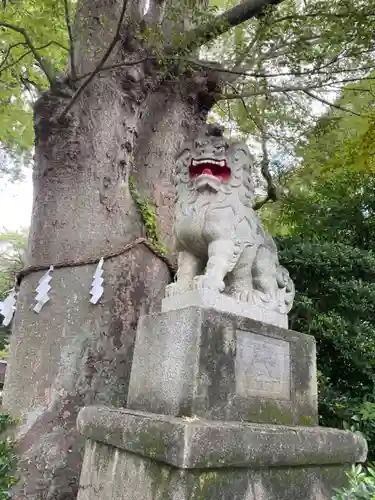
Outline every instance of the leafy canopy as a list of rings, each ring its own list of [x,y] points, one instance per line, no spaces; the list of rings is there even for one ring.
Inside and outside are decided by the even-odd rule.
[[[295,146],[301,140],[305,140],[317,118],[328,104],[335,102],[335,95],[345,83],[371,78],[369,73],[374,66],[372,35],[374,11],[374,2],[336,0],[331,2],[311,0],[303,3],[290,1],[282,2],[277,9],[269,9],[265,15],[256,22],[244,23],[222,37],[222,42],[213,53],[228,68],[238,72],[224,86],[224,95],[215,110],[221,119],[234,122],[237,131],[252,139],[259,147],[260,157],[265,156],[260,144],[266,143],[274,172],[278,174],[295,163]]]
[[[298,137],[304,134],[311,121],[311,102],[322,102],[327,89],[337,88],[348,79],[354,80],[366,76],[368,68],[374,67],[372,52],[373,1],[349,0],[312,0],[302,3],[296,0],[285,0],[276,8],[270,7],[259,17],[235,27],[204,48],[201,60],[187,58],[195,69],[211,67],[212,60],[229,72],[220,73],[223,89],[214,112],[222,121],[234,123],[237,131],[250,136],[259,143],[265,140],[280,154],[289,158]],[[33,139],[30,104],[49,84],[45,71],[53,78],[67,68],[69,42],[65,19],[64,2],[60,0],[20,0],[8,3],[0,12],[0,82],[0,141],[9,151],[24,152],[31,147]],[[192,18],[197,23],[212,19],[214,7],[219,13],[235,4],[235,0],[212,0],[205,8],[204,13],[200,7]],[[24,28],[38,56],[32,53],[22,33],[10,29],[9,25]],[[167,10],[169,14],[178,8],[182,1],[175,0]],[[75,4],[68,1],[72,19]],[[164,31],[160,25],[159,31],[163,37]]]
[[[31,148],[33,141],[32,110],[31,105],[38,93],[47,88],[49,83],[22,34],[7,27],[0,27],[0,142],[4,144],[8,150],[19,153],[23,153]],[[5,23],[25,30],[31,42],[52,74],[57,74],[65,70],[67,62],[68,36],[65,21],[64,2],[60,0],[20,0],[16,2],[7,2],[6,7],[0,10],[0,24]]]
[[[373,248],[375,233],[375,185],[374,181],[375,167],[374,159],[375,131],[375,82],[371,81],[348,85],[343,90],[337,104],[350,108],[353,114],[345,113],[337,109],[328,113],[321,118],[309,136],[307,143],[300,145],[296,153],[303,159],[299,166],[285,174],[280,180],[284,190],[284,196],[275,206],[266,208],[263,215],[272,229],[277,222],[279,234],[303,235],[307,238],[338,242],[366,249]]]

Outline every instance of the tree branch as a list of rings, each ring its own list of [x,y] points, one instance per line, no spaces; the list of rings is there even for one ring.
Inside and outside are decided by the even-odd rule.
[[[261,166],[261,172],[263,176],[267,183],[267,196],[262,200],[254,204],[252,208],[256,211],[269,201],[277,201],[277,190],[272,178],[272,176],[269,170],[269,160],[267,148],[266,143],[267,137],[262,125],[261,127],[257,122],[251,115],[249,111],[243,98],[241,100],[248,117],[252,120],[255,125],[260,131],[262,138],[262,148],[263,156]]]
[[[269,5],[275,5],[280,3],[284,0],[243,0],[239,4],[217,16],[212,20],[185,33],[177,46],[168,44],[165,48],[167,53],[174,52],[189,52],[202,45],[215,39],[232,28],[262,13],[263,9]]]
[[[3,67],[6,62],[8,58],[11,53],[12,49],[18,46],[24,46],[25,44],[25,42],[20,42],[13,44],[10,46],[8,48],[3,59],[0,64],[0,69]]]
[[[233,68],[234,71],[239,71],[244,70],[243,67],[244,62],[250,52],[257,52],[257,48],[256,45],[260,38],[264,29],[264,23],[257,23],[254,36],[252,39],[241,52],[237,57],[234,63]],[[234,72],[231,77],[227,77],[227,82],[232,81],[236,79]],[[254,65],[254,58],[253,63]]]
[[[321,40],[321,36],[302,36],[296,39],[289,41],[283,41],[273,47],[264,53],[259,55],[258,64],[266,60],[274,59],[283,55],[287,54],[290,50],[290,46],[295,46],[301,43],[305,43],[310,42],[310,43],[317,42]]]
[[[56,120],[59,121],[63,119],[73,106],[85,89],[94,78],[102,69],[105,63],[111,54],[114,48],[118,42],[121,38],[120,33],[122,25],[125,15],[127,4],[127,0],[123,0],[123,3],[121,12],[114,37],[108,48],[100,61],[96,67],[89,76],[85,79],[77,90]]]
[[[20,76],[20,80],[22,84],[32,96],[33,90],[32,85],[37,91],[39,95],[42,91],[42,90],[37,83],[34,82],[27,78],[25,78],[22,76]]]
[[[328,19],[333,19],[331,20],[347,18],[355,13],[348,11],[341,13],[319,12],[307,14],[293,14],[278,18],[272,20],[273,25],[274,24],[286,21],[299,20],[303,21],[307,18],[311,18],[315,19],[321,17]],[[370,17],[375,15],[374,13],[370,12],[371,13],[365,12],[366,16]]]
[[[357,82],[358,79],[350,78],[337,81],[327,82],[322,82],[306,86],[287,86],[281,87],[274,85],[269,85],[267,90],[252,91],[241,93],[237,91],[232,94],[222,94],[218,95],[217,99],[220,100],[230,99],[231,100],[256,97],[258,96],[277,93],[302,92],[323,103],[344,111],[362,116],[346,108],[331,103],[311,92],[311,90],[316,90],[352,82]],[[362,80],[374,80],[375,77],[367,77]]]
[[[72,79],[74,80],[76,77],[75,52],[74,54],[74,44],[70,14],[69,6],[68,4],[68,0],[64,0],[65,14],[66,24],[68,32],[69,38],[69,44],[70,62]]]
[[[262,144],[262,149],[263,155],[261,163],[261,171],[262,175],[266,181],[267,185],[267,193],[266,197],[259,201],[254,204],[252,208],[256,211],[266,204],[270,201],[275,202],[278,200],[278,196],[277,189],[269,169],[269,158],[267,149],[266,144],[266,135],[263,131]]]
[[[246,69],[242,70],[236,69],[229,69],[223,68],[218,65],[209,64],[204,61],[184,58],[179,58],[195,66],[212,70],[221,73],[226,73],[241,76],[256,78],[276,78],[282,76],[289,76],[300,77],[312,75],[331,76],[332,72],[320,71],[325,65],[319,67],[315,69],[304,71],[292,71],[272,73],[258,72],[247,72]],[[346,68],[338,69],[333,72],[335,74],[366,71],[371,71],[375,69],[375,64],[372,66],[367,66],[356,68]],[[358,78],[354,80],[358,81]],[[371,77],[367,79],[372,79]]]
[[[263,176],[267,183],[267,198],[273,201],[277,201],[277,190],[275,185],[271,174],[269,168],[269,157],[267,147],[267,139],[266,134],[263,129],[262,138],[262,151],[263,155],[261,163],[261,172]]]
[[[231,94],[222,94],[218,96],[218,100],[231,100],[249,98],[260,96],[273,93],[285,93],[289,92],[302,91],[306,90],[306,87],[295,86],[287,87],[271,87],[266,90],[262,91],[246,92],[242,93],[238,92]],[[308,87],[309,90],[312,87]]]
[[[322,103],[331,107],[347,113],[361,117],[364,115],[361,115],[361,114],[344,107],[334,103],[330,102],[323,98],[308,90],[303,90],[303,94],[304,93],[310,97],[319,101]]]
[[[23,59],[30,54],[32,54],[32,50],[29,50],[23,54],[16,60],[4,67],[0,67],[0,74],[5,71],[11,67],[15,65]],[[42,46],[36,48],[37,51],[43,50],[53,44],[57,45],[64,49],[64,50],[68,51],[68,49],[59,43],[54,41],[51,41],[46,44]],[[20,43],[23,44],[24,46],[24,43]]]
[[[268,194],[266,197],[259,201],[255,203],[252,207],[254,211],[256,211],[258,210],[270,201],[276,201],[271,198]]]
[[[25,40],[25,42],[28,46],[33,54],[40,67],[45,74],[51,86],[53,82],[53,77],[52,73],[49,68],[47,62],[45,62],[38,52],[27,33],[24,29],[5,22],[0,22],[0,26],[17,32],[23,36]]]

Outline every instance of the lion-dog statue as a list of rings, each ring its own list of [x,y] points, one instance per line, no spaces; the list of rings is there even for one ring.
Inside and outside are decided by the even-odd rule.
[[[169,285],[166,290],[166,297],[194,289],[209,289],[218,293],[223,292],[239,301],[245,301],[286,315],[292,307],[295,292],[293,283],[287,270],[279,264],[276,243],[262,228],[259,219],[252,207],[254,192],[251,169],[254,161],[245,143],[228,142],[223,135],[223,128],[216,125],[206,125],[202,132],[190,143],[185,147],[177,159],[175,180],[177,196],[174,230],[176,249],[178,253],[178,269],[175,282]]]

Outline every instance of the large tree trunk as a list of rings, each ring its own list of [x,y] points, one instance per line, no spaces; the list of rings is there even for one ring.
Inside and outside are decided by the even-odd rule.
[[[135,333],[139,316],[158,309],[166,285],[171,278],[169,266],[149,249],[140,244],[115,257],[104,260],[104,295],[97,305],[90,304],[90,289],[96,264],[75,265],[120,251],[128,243],[145,234],[139,212],[129,192],[127,181],[130,174],[134,176],[137,188],[156,205],[161,241],[170,248],[174,201],[173,177],[174,157],[184,140],[201,125],[208,108],[202,106],[200,97],[205,91],[205,78],[176,79],[176,83],[163,82],[157,70],[139,66],[101,73],[86,90],[62,125],[51,125],[49,118],[59,113],[66,103],[56,92],[47,92],[35,106],[36,149],[34,171],[34,200],[27,265],[46,266],[65,262],[66,266],[53,271],[49,301],[38,314],[32,311],[37,283],[43,272],[32,272],[24,277],[19,293],[3,401],[3,406],[22,421],[18,432],[20,457],[19,466],[20,481],[14,491],[13,499],[64,500],[76,498],[84,443],[76,431],[76,416],[81,407],[88,404],[126,405],[127,393]],[[110,18],[113,33],[120,5],[113,1],[95,2],[95,12],[89,11],[93,2],[83,2],[78,11],[77,66],[80,73],[90,72],[110,40]],[[112,62],[139,57],[137,43],[127,35]],[[93,26],[101,13],[107,17],[106,26]]]

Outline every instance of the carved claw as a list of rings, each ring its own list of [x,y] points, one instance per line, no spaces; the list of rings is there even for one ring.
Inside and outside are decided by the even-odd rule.
[[[237,301],[242,302],[248,302],[249,300],[249,291],[245,290],[237,292],[234,295],[234,297]]]
[[[182,287],[179,282],[175,282],[170,284],[166,286],[165,291],[165,297],[169,297],[185,293],[186,292],[191,289],[191,284],[189,285],[184,284]]]
[[[212,290],[217,292],[221,292],[225,289],[225,285],[224,281],[214,279],[210,276],[205,275],[195,276],[194,280],[193,285],[194,283],[194,288],[199,289],[207,289]]]
[[[165,297],[170,297],[176,295],[177,291],[177,287],[176,283],[172,283],[168,285],[167,285],[165,289]]]
[[[254,290],[253,296],[254,298],[254,304],[263,308],[268,309],[275,309],[276,305],[276,299],[273,295],[269,293],[265,293],[258,290]]]

